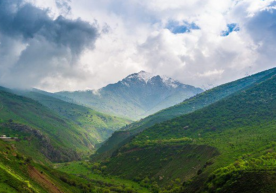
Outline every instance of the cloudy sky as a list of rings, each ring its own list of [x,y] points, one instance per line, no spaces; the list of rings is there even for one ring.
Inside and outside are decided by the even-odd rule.
[[[274,67],[276,63],[276,0],[169,0],[53,0],[0,0],[0,86],[27,88],[33,87],[50,91],[96,89],[110,83],[114,83],[128,75],[142,70],[171,77],[184,83],[206,88],[214,86],[264,70]]]

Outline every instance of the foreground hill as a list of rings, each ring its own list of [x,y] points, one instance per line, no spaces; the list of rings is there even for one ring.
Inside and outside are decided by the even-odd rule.
[[[160,111],[141,120],[128,125],[120,130],[114,133],[97,151],[97,153],[110,155],[115,150],[121,145],[124,144],[123,142],[131,139],[131,137],[144,130],[154,125],[177,117],[183,115],[190,113],[214,103],[231,95],[240,92],[245,89],[251,86],[259,83],[264,78],[270,74],[274,74],[276,71],[276,69],[271,69],[239,80],[225,84],[204,92],[184,101],[184,102],[169,108]]]
[[[174,105],[203,91],[202,90],[189,85],[185,85],[170,78],[164,77],[157,75],[157,76],[141,71],[141,72],[130,75],[117,83],[108,85],[100,90],[94,91],[89,90],[87,91],[61,92],[55,93],[61,97],[66,97],[62,100],[67,100],[69,98],[77,103],[83,104],[99,111],[136,120],[140,118],[145,117],[160,110]]]
[[[0,89],[0,127],[1,135],[5,135],[13,137],[18,137],[19,139],[18,143],[16,143],[16,147],[22,152],[28,156],[32,156],[37,159],[43,161],[48,160],[56,162],[57,161],[66,161],[79,159],[82,153],[87,153],[94,149],[94,139],[90,136],[88,132],[73,122],[63,118],[56,113],[45,107],[41,104],[31,99],[13,94],[6,89]]]
[[[72,175],[76,171],[73,169],[67,173],[61,172],[48,166],[39,164],[35,162],[29,157],[27,157],[14,147],[17,142],[5,142],[0,139],[0,192],[17,193],[68,193],[103,192],[117,192],[124,193],[135,192],[148,193],[147,189],[141,187],[134,182],[130,182],[125,180],[105,178],[99,178],[97,179],[93,178],[89,179],[80,175]],[[85,164],[83,163],[77,165],[82,168],[85,168]],[[67,168],[67,164],[64,164],[64,168]],[[87,167],[86,172],[90,172]]]
[[[116,151],[110,159],[102,163],[101,166],[105,166],[105,173],[119,176],[143,182],[147,181],[150,184],[158,184],[164,191],[167,190],[173,192],[228,192],[233,189],[237,192],[260,192],[259,190],[266,192],[273,192],[275,189],[275,175],[272,171],[276,169],[275,147],[276,129],[276,72],[266,75],[255,84],[243,90],[195,112],[155,125],[145,130],[134,137],[125,145]],[[260,183],[254,184],[259,177]]]
[[[55,95],[42,91],[33,89],[35,90],[29,91],[20,91],[18,90],[14,92],[37,101],[50,109],[60,116],[68,120],[72,121],[77,125],[85,130],[93,141],[93,145],[100,143],[107,139],[116,130],[130,123],[130,121],[125,119],[108,115],[98,112],[86,107],[72,103],[66,102],[62,100],[55,98]]]

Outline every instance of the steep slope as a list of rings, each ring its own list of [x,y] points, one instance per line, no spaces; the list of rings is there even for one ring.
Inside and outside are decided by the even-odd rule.
[[[36,163],[29,157],[27,157],[15,148],[15,142],[5,142],[0,139],[0,192],[19,193],[73,193],[96,192],[118,192],[122,193],[133,192],[150,192],[146,189],[141,187],[135,183],[130,183],[125,186],[120,180],[114,179],[110,180],[94,179],[87,179],[83,177],[79,177],[75,175],[62,172],[56,170],[48,166],[42,165]],[[75,172],[73,170],[71,173]],[[125,180],[124,182],[129,182]]]
[[[35,89],[32,91],[22,91],[16,90],[18,91],[14,91],[19,94],[32,99],[38,102],[52,110],[59,115],[67,119],[73,121],[77,125],[85,130],[89,134],[90,138],[94,138],[93,143],[95,145],[102,142],[108,138],[116,130],[130,123],[130,121],[125,119],[112,116],[97,112],[89,108],[72,103],[66,102],[59,99],[55,98],[53,94],[42,91],[36,90]]]
[[[120,130],[123,131],[118,131],[113,134],[97,151],[99,153],[111,154],[118,146],[123,143],[123,141],[133,136],[147,128],[152,126],[155,124],[163,122],[179,116],[184,115],[190,113],[207,106],[227,97],[231,95],[247,88],[259,82],[263,78],[268,75],[276,72],[276,69],[271,69],[233,82],[225,84],[204,92],[184,101],[184,102],[174,106],[158,112],[145,118],[141,120],[128,125]]]
[[[135,176],[139,176],[140,180],[148,177],[152,182],[156,182],[165,189],[168,188],[170,183],[178,178],[179,185],[185,181],[182,192],[220,192],[220,189],[213,189],[209,183],[213,183],[213,187],[222,187],[227,190],[229,184],[222,184],[230,182],[231,174],[223,176],[224,168],[240,159],[248,163],[252,157],[257,159],[260,155],[266,156],[267,152],[275,152],[276,124],[276,73],[272,73],[264,77],[254,85],[242,91],[232,95],[198,111],[170,120],[161,124],[157,124],[152,127],[145,130],[136,136],[128,143],[121,148],[107,161],[101,164],[106,166],[105,172],[108,174],[117,175],[131,179],[135,179]],[[146,162],[139,164],[139,161],[155,153],[157,148],[162,148],[162,153],[167,155],[162,159],[157,156],[152,156],[151,162],[146,166]],[[262,162],[256,161],[256,168],[263,166],[261,170],[255,170],[259,175],[261,171],[271,171],[270,167]],[[211,156],[202,156],[201,152],[194,151],[194,147],[203,151]],[[176,162],[173,155],[176,150],[179,154]],[[181,148],[188,149],[185,153],[181,153],[177,148]],[[272,158],[268,162],[272,164],[276,162],[276,158]],[[155,165],[151,165],[151,163],[158,163],[159,168],[155,171]],[[174,172],[166,169],[168,167],[175,167]],[[221,169],[221,178],[216,174]],[[245,178],[241,174],[241,179],[246,182]],[[189,168],[184,169],[182,163]],[[238,169],[240,165],[236,163]]]
[[[36,159],[44,161],[46,159],[53,161],[66,161],[79,159],[80,153],[90,152],[93,148],[93,140],[86,131],[72,122],[65,119],[39,103],[31,99],[13,94],[7,91],[6,89],[0,91],[0,130],[2,135],[8,135],[12,137],[17,137],[21,140],[16,143],[16,147],[22,151],[25,154],[29,156],[35,156]]]
[[[63,99],[65,100],[69,98],[78,103],[86,105],[101,112],[111,113],[112,114],[137,120],[138,119],[146,116],[160,110],[176,104],[201,92],[201,89],[186,85],[167,77],[155,76],[143,71],[141,72],[130,75],[117,83],[108,85],[100,90],[68,92],[60,92],[55,94],[61,97],[67,97]]]

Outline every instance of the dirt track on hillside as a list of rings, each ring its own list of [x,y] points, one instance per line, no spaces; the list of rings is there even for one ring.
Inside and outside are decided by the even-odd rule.
[[[38,170],[31,166],[28,167],[28,172],[31,178],[41,185],[44,188],[50,193],[63,193],[60,189],[44,175],[39,172]]]

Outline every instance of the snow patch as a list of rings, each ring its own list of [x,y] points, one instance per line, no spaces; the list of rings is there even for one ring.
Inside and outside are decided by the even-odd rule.
[[[150,80],[155,76],[154,74],[143,71],[142,71],[138,73],[138,77],[140,80],[144,80],[146,83]]]
[[[158,75],[151,73],[150,73],[143,71],[139,71],[141,72],[129,75],[126,79],[139,79],[141,81],[145,81],[143,82],[148,83],[148,81],[149,81],[153,78],[157,76],[158,76]],[[173,79],[166,76],[160,76],[164,84],[169,87],[176,88],[181,84],[177,81],[173,80]],[[123,81],[125,85],[129,85],[127,83]]]
[[[140,80],[141,81],[147,82],[146,83],[150,80],[155,76],[154,74],[143,71],[141,71],[138,73],[132,74],[127,77],[127,79],[131,79],[136,78]]]
[[[166,76],[161,76],[161,78],[164,84],[168,86],[168,87],[177,88],[179,85],[179,83],[171,78],[170,78]]]

